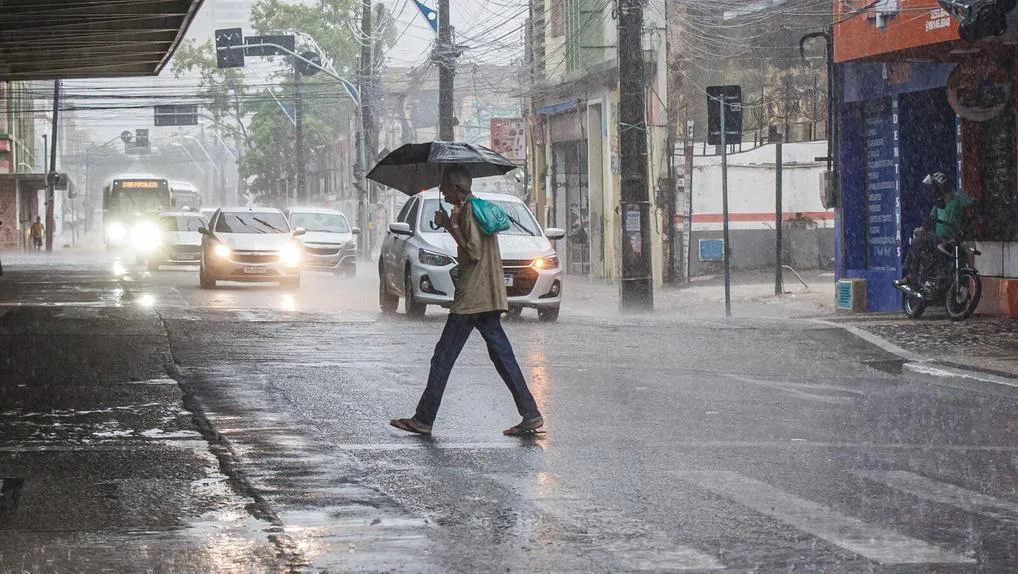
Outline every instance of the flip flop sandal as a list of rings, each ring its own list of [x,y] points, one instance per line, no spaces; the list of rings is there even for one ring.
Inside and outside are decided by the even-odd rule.
[[[408,432],[427,436],[431,436],[431,429],[419,422],[413,419],[394,419],[390,421],[390,425],[401,430]]]

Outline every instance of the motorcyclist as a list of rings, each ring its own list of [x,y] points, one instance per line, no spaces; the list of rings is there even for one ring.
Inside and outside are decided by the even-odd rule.
[[[905,276],[895,282],[895,286],[915,286],[922,270],[933,264],[937,256],[937,248],[954,239],[963,229],[965,222],[965,210],[975,203],[973,199],[962,192],[955,193],[947,176],[941,172],[936,172],[926,176],[922,183],[931,187],[934,194],[934,205],[923,226],[915,229],[905,261]]]

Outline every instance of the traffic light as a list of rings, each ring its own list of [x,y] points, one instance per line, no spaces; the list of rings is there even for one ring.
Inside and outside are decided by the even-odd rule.
[[[992,36],[1001,36],[1007,29],[1007,15],[1015,9],[1018,0],[939,0],[941,7],[960,20],[958,34],[965,41],[974,42]]]
[[[228,29],[221,29],[215,30],[215,40],[217,60],[217,66],[220,68],[229,68],[242,67],[245,65],[244,52],[244,43],[243,32],[241,28],[232,28]]]

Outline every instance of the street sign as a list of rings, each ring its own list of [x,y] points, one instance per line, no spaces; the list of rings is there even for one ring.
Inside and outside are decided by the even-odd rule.
[[[295,51],[295,37],[292,35],[263,35],[261,36],[249,36],[245,38],[243,42],[246,46],[244,52],[246,56],[259,57],[282,55],[288,55]],[[284,48],[289,52],[278,49],[276,46]],[[263,45],[261,44],[275,44],[273,45]]]
[[[245,65],[244,56],[244,50],[236,47],[244,46],[244,40],[242,28],[215,29],[215,40],[217,60],[217,66],[220,68],[229,68],[242,67]]]
[[[310,51],[302,53],[300,56],[304,59],[294,58],[294,65],[300,74],[308,76],[316,74],[321,69],[321,58],[319,54],[315,52]]]
[[[732,144],[741,142],[742,113],[741,87],[737,85],[707,87],[708,133],[707,144],[712,145],[721,145],[721,102],[725,102],[725,116],[724,120],[726,143]]]
[[[125,141],[125,153],[131,155],[143,155],[151,153],[151,150],[148,129],[136,129],[134,136],[133,141]]]
[[[154,125],[158,127],[161,126],[189,126],[198,124],[198,108],[197,104],[182,104],[178,105],[156,105],[154,108]]]

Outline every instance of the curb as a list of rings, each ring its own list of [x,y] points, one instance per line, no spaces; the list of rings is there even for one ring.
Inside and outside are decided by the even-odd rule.
[[[905,363],[902,367],[902,373],[914,381],[983,393],[1008,398],[1018,398],[1018,379],[1011,378],[930,363]]]
[[[830,327],[839,328],[904,360],[902,367],[902,375],[913,381],[928,384],[983,393],[1008,398],[1018,398],[1018,379],[1000,375],[939,364],[934,360],[907,350],[877,335],[853,325],[815,319],[811,322]]]

